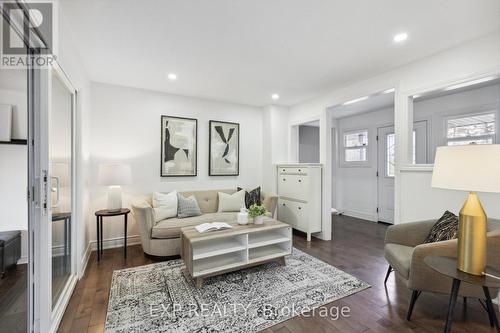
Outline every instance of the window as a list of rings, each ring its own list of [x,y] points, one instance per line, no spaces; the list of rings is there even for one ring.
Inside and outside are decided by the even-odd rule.
[[[344,162],[367,162],[368,134],[368,130],[360,130],[362,131],[350,132],[344,134]]]
[[[490,113],[486,114],[482,114],[470,115],[457,118],[448,119],[446,123],[446,145],[465,145],[473,143],[478,144],[493,144],[495,140],[495,130],[496,126],[495,121],[495,113]]]

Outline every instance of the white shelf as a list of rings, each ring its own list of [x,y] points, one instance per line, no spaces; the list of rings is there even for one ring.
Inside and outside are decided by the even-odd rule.
[[[269,245],[267,246],[257,247],[249,250],[249,263],[265,260],[290,254],[288,250],[287,252],[282,246],[276,245]]]
[[[217,239],[196,243],[193,246],[193,260],[197,260],[201,259],[215,256],[223,254],[245,250],[246,246],[239,239],[235,238],[227,238],[222,241],[219,239]]]
[[[246,264],[244,252],[240,251],[241,252],[234,252],[221,255],[193,261],[193,277],[209,274],[231,268],[240,266]]]
[[[249,243],[248,247],[250,248],[254,248],[279,243],[286,242],[290,241],[290,238],[278,233],[272,232],[268,232],[270,233],[261,233],[257,234],[249,235]]]

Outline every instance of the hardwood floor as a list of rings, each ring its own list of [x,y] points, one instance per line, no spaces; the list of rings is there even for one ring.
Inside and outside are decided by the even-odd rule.
[[[411,292],[395,281],[395,277],[392,273],[385,288],[383,282],[387,268],[387,264],[383,256],[383,240],[387,226],[344,216],[335,216],[331,219],[333,223],[333,241],[322,241],[314,238],[310,245],[306,242],[305,235],[300,233],[294,234],[294,246],[359,278],[372,285],[369,289],[331,303],[327,307],[341,307],[346,306],[350,308],[350,316],[336,320],[317,316],[313,317],[296,317],[267,329],[264,333],[332,332],[442,332],[448,304],[448,296],[423,293],[416,304],[410,323],[405,319]],[[129,247],[127,260],[123,259],[123,253],[121,248],[105,250],[103,260],[97,264],[95,251],[92,255],[84,277],[78,283],[60,325],[59,332],[103,332],[106,315],[107,305],[113,270],[153,263],[150,259],[144,257],[140,246]],[[487,314],[477,300],[469,299],[466,308],[461,300],[457,305],[452,332],[495,332],[489,325]]]

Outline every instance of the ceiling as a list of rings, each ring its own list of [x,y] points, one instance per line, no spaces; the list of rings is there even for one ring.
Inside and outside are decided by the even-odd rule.
[[[369,98],[352,104],[344,105],[333,106],[328,108],[332,119],[336,119],[364,113],[379,110],[386,108],[394,107],[394,93],[375,93],[377,94],[370,95]]]
[[[180,0],[121,0],[62,0],[63,15],[73,31],[82,58],[92,80],[101,82],[259,106],[270,104],[292,105],[304,101],[343,84],[369,77],[500,29],[500,0],[447,0],[422,0],[418,1],[384,0],[373,1],[357,0],[215,0],[208,1]],[[408,40],[398,46],[391,40],[395,34],[403,31],[409,34]],[[178,79],[172,83],[167,77],[170,72],[177,73]],[[274,93],[280,94],[280,100],[274,103],[269,96]]]

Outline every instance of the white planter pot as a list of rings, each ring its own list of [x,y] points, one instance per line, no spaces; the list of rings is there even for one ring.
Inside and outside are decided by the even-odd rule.
[[[263,224],[264,222],[264,216],[262,215],[260,216],[254,217],[254,224]]]

